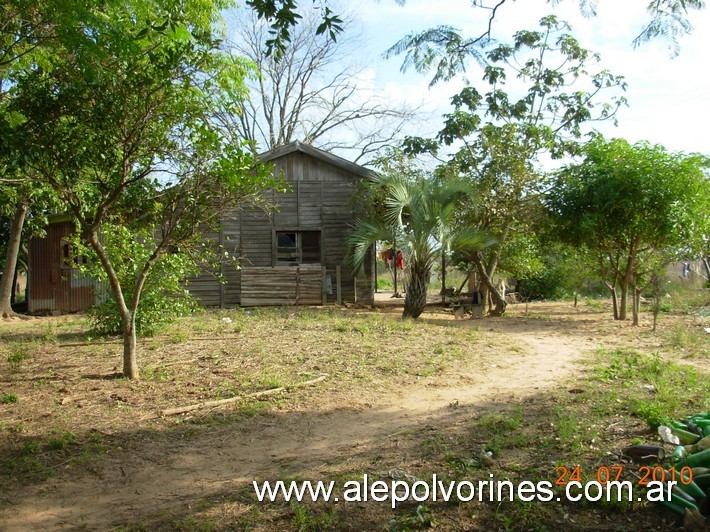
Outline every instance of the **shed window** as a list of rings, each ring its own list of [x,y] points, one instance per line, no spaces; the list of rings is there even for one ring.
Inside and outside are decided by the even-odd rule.
[[[62,240],[61,245],[61,252],[62,256],[61,267],[67,269],[76,268],[88,264],[88,258],[84,255],[77,255],[75,247],[71,242],[69,242]]]
[[[277,249],[277,258],[276,262],[281,265],[288,264],[292,265],[303,264],[317,264],[321,262],[321,231],[276,231]]]

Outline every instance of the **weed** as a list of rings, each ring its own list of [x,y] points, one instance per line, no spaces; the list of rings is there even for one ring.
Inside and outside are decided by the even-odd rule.
[[[59,450],[63,449],[69,445],[76,443],[76,437],[72,432],[55,429],[53,432],[55,435],[48,440],[48,447],[53,450]]]
[[[210,520],[200,520],[195,516],[188,516],[173,523],[174,530],[196,532],[209,532],[215,529],[215,524]]]
[[[17,395],[15,394],[8,393],[3,395],[1,401],[0,399],[0,403],[5,404],[10,404],[17,403],[19,400]]]
[[[557,422],[556,426],[559,444],[574,451],[579,450],[581,443],[579,435],[580,429],[580,422],[575,412],[566,413],[559,407],[556,412],[557,416]]]
[[[337,510],[333,508],[323,512],[317,512],[310,508],[302,504],[296,502],[292,502],[291,507],[294,513],[292,521],[294,528],[300,532],[315,532],[325,530],[334,529],[336,524]]]
[[[31,357],[31,351],[35,345],[28,342],[14,342],[9,345],[9,350],[10,352],[7,356],[7,360],[9,367],[10,373],[16,373],[20,371],[23,362]]]
[[[585,300],[586,306],[595,311],[604,311],[607,307],[607,300],[589,299]]]
[[[698,327],[692,327],[680,322],[676,322],[671,327],[664,335],[668,347],[679,349],[686,352],[690,357],[701,356],[710,357],[710,352],[707,346],[706,333]]]
[[[426,506],[422,505],[418,505],[414,513],[409,515],[397,516],[389,521],[389,530],[393,532],[405,531],[407,530],[429,528],[435,524],[435,520],[431,516],[431,510]]]
[[[45,330],[42,336],[42,340],[46,342],[52,342],[56,341],[57,336],[55,326],[53,321],[47,320]]]

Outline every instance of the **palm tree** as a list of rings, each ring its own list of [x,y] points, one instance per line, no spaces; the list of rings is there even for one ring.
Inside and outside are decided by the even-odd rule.
[[[374,177],[373,184],[385,199],[381,216],[358,220],[348,240],[349,254],[354,271],[361,271],[369,249],[379,240],[392,241],[394,237],[405,254],[408,273],[403,317],[418,318],[424,310],[431,269],[442,250],[460,251],[474,253],[493,243],[492,237],[473,227],[455,228],[454,223],[457,202],[470,195],[470,189],[460,181],[454,180],[434,181],[420,177],[413,179],[399,174]]]

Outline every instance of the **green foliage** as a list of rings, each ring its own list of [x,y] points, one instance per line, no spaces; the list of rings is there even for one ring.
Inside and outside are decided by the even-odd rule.
[[[196,309],[196,301],[185,288],[185,280],[200,271],[193,258],[183,253],[166,253],[154,264],[152,274],[147,280],[140,294],[140,302],[135,317],[137,335],[150,336],[179,316],[185,315]],[[152,250],[144,245],[140,232],[138,236],[125,226],[105,225],[101,235],[105,250],[111,258],[126,298],[131,300],[140,269],[150,257]],[[101,335],[109,335],[120,334],[123,330],[122,316],[111,293],[107,291],[106,300],[89,309],[88,315],[93,331]],[[77,252],[89,258],[81,268],[94,278],[103,281],[103,285],[107,286],[107,276],[105,271],[93,250],[75,240]],[[143,234],[146,239],[150,236]]]
[[[191,1],[167,4],[153,1],[131,3],[111,0],[73,8],[69,22],[52,18],[56,13],[48,14],[48,23],[59,28],[46,46],[42,63],[13,71],[7,111],[20,119],[0,121],[2,148],[8,152],[15,168],[51,188],[75,220],[80,238],[95,252],[94,265],[103,269],[126,335],[134,334],[142,293],[151,276],[167,278],[153,282],[152,292],[145,299],[153,308],[143,313],[143,333],[168,305],[157,301],[164,288],[171,297],[178,277],[184,281],[188,262],[196,264],[206,256],[201,251],[201,232],[218,227],[220,212],[256,197],[264,188],[280,187],[265,165],[258,164],[246,143],[233,142],[209,122],[217,114],[234,112],[246,92],[244,80],[251,71],[248,63],[219,50],[223,34],[220,11],[232,5],[228,0]],[[125,350],[124,370],[131,378],[137,376],[134,351]]]
[[[32,357],[32,350],[36,348],[35,344],[28,342],[13,342],[8,345],[9,354],[8,352],[6,359],[11,373],[16,373],[20,371],[24,361]]]
[[[611,351],[601,351],[602,365],[596,368],[596,378],[602,381],[615,381],[624,385],[627,389],[625,404],[629,411],[644,420],[654,429],[668,419],[677,419],[696,411],[702,411],[710,407],[710,382],[692,366],[667,362],[656,356],[648,356],[628,349],[618,349]],[[652,385],[655,391],[651,397],[640,385]]]
[[[380,290],[392,290],[393,288],[393,283],[390,279],[379,277],[378,276],[377,283],[377,289]]]
[[[462,70],[468,57],[485,60],[483,80],[475,86],[469,83],[451,99],[455,111],[444,116],[444,124],[437,137],[438,144],[459,147],[447,164],[448,172],[463,176],[479,198],[477,205],[465,205],[458,211],[458,226],[478,226],[498,238],[498,244],[473,258],[481,278],[492,278],[498,269],[519,278],[534,277],[542,272],[543,264],[540,258],[540,243],[534,235],[545,223],[542,199],[550,183],[539,162],[540,154],[549,154],[554,158],[577,152],[583,125],[595,121],[612,120],[626,100],[617,93],[625,88],[624,79],[598,67],[599,56],[581,47],[571,34],[569,26],[552,15],[541,19],[538,29],[518,31],[510,44],[490,43],[483,53],[459,38],[457,31],[450,28],[438,28],[418,42],[407,45],[411,54],[425,54],[410,59],[425,68],[440,60],[435,79],[447,79]],[[409,139],[406,145],[416,152],[437,150],[437,146],[423,139]],[[432,54],[429,47],[435,39],[443,39],[455,47],[441,50],[446,57]],[[506,304],[497,293],[496,312],[503,313]],[[517,90],[509,89],[505,81],[515,78]]]
[[[15,394],[8,393],[3,395],[1,401],[0,399],[0,403],[5,404],[10,404],[17,403],[19,400],[17,395]]]
[[[435,521],[431,515],[431,510],[426,506],[419,504],[413,514],[397,516],[389,521],[389,530],[393,532],[430,528],[435,525]]]
[[[318,512],[298,502],[292,502],[291,507],[294,513],[292,521],[294,529],[300,532],[315,532],[325,530],[330,530],[335,528],[337,516],[337,510],[334,508],[322,512]]]
[[[442,252],[451,251],[474,253],[492,244],[494,240],[484,232],[470,226],[454,229],[453,224],[459,202],[468,197],[468,202],[474,202],[470,188],[460,180],[446,176],[436,179],[425,177],[412,160],[399,152],[393,154],[381,164],[381,173],[372,179],[373,196],[382,198],[382,209],[371,212],[368,218],[358,220],[347,242],[350,261],[354,270],[361,271],[370,248],[378,241],[390,242],[397,250],[403,250],[408,277],[406,289],[404,317],[418,317],[424,309],[428,284],[433,265]]]
[[[621,282],[622,291],[626,292],[632,277],[639,288],[663,274],[664,267],[675,257],[704,251],[710,231],[710,183],[706,176],[710,161],[706,156],[670,152],[661,146],[644,143],[630,144],[622,139],[607,140],[597,135],[584,148],[584,162],[566,166],[558,175],[549,197],[549,209],[556,222],[560,238],[573,245],[587,247],[595,256],[602,279],[612,290]],[[622,308],[622,319],[626,311]]]

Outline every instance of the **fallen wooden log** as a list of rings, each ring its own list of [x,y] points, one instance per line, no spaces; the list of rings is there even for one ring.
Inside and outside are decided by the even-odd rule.
[[[305,387],[319,383],[326,379],[328,375],[324,374],[314,379],[288,386],[284,386],[267,390],[256,392],[243,396],[237,396],[225,399],[209,401],[185,406],[166,409],[160,411],[160,416],[166,416],[180,414],[202,409],[212,408],[239,401],[245,399],[249,399],[279,393],[289,389]]]

